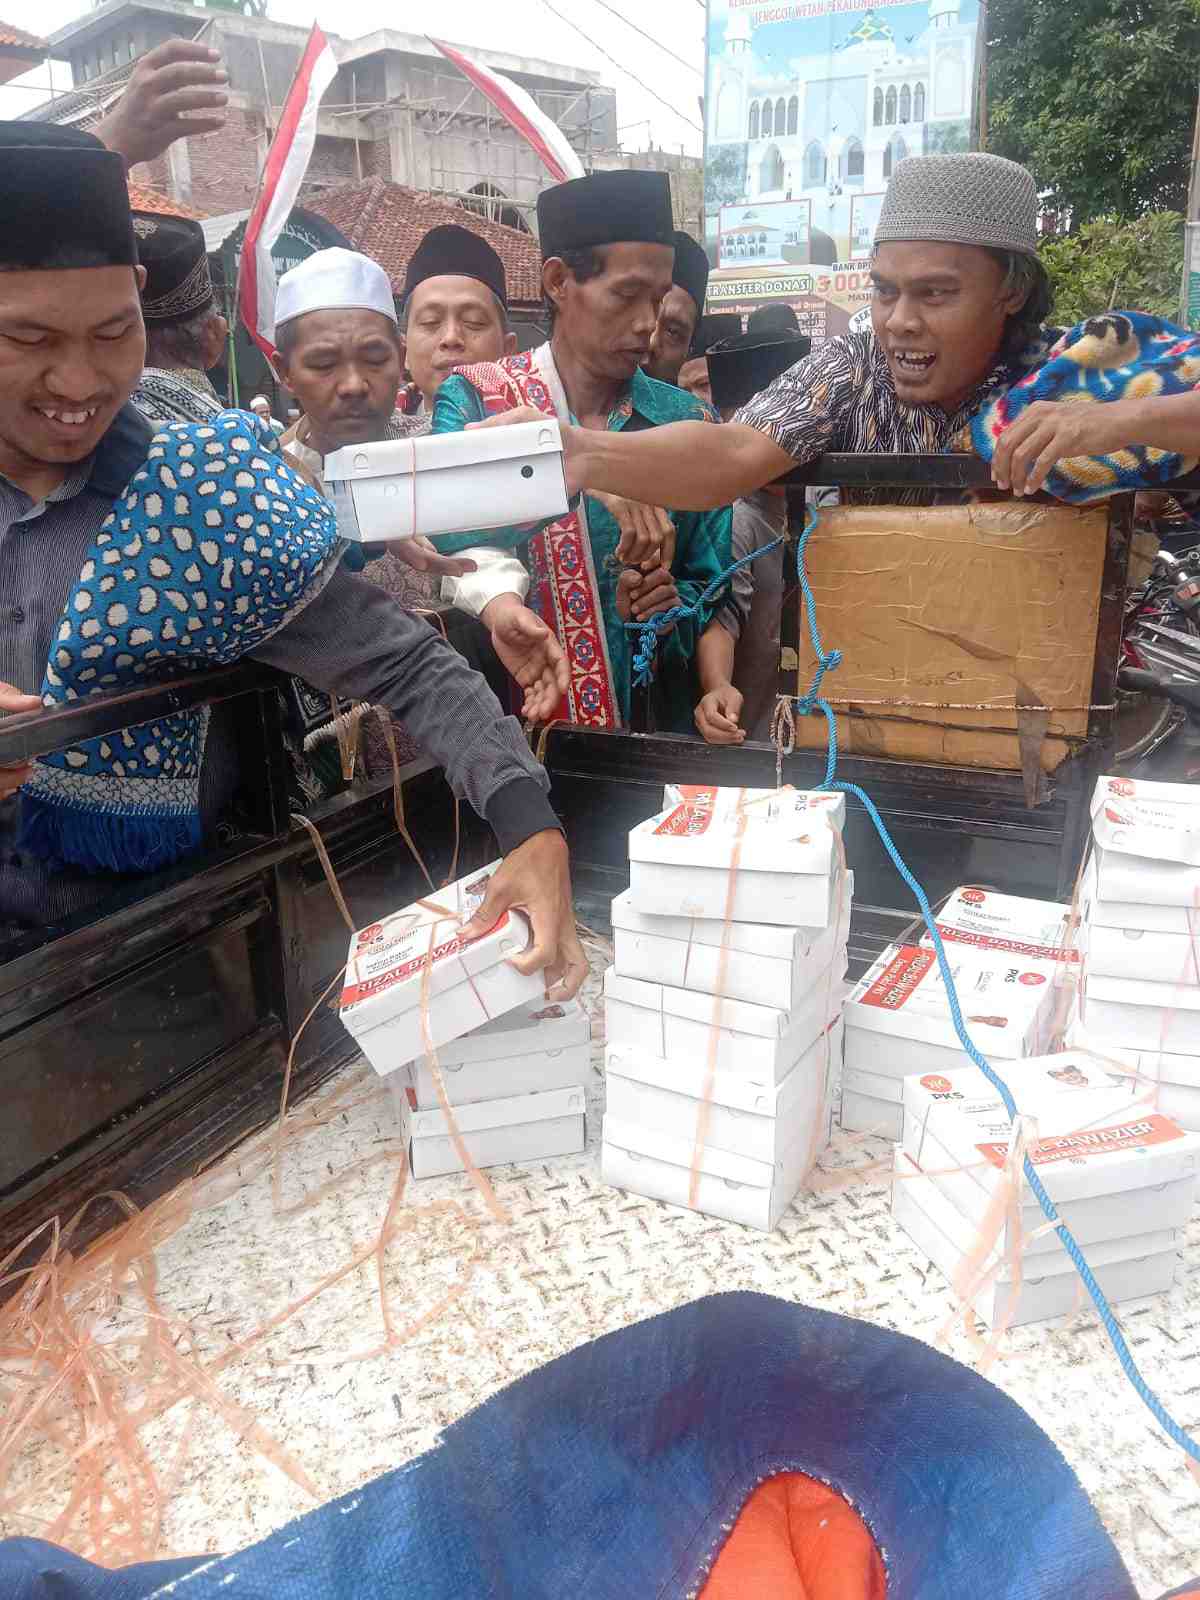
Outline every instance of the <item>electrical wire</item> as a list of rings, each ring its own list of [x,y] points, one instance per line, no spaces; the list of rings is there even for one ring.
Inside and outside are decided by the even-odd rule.
[[[636,83],[640,88],[682,121],[698,132],[703,133],[702,126],[691,119],[652,89],[595,41],[571,19],[565,16],[552,5],[549,0],[541,0],[542,5],[556,18],[570,27],[593,48],[622,73]]]
[[[642,28],[605,0],[595,0],[595,3],[623,22],[629,27],[687,69],[703,76],[702,69],[687,61]]]

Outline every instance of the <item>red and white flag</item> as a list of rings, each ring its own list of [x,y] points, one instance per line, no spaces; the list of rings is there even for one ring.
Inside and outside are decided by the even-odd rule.
[[[315,22],[269,149],[257,197],[246,226],[240,264],[239,302],[242,319],[255,343],[269,359],[274,355],[274,319],[276,283],[272,252],[298,196],[314,149],[320,101],[337,73],[338,62],[320,27]]]
[[[511,79],[471,59],[450,46],[431,37],[431,43],[480,90],[505,119],[532,147],[555,180],[559,182],[584,176],[585,170],[579,157],[560,128],[537,104],[527,91]]]

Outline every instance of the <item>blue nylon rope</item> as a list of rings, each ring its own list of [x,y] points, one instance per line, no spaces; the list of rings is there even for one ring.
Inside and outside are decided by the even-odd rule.
[[[824,675],[841,663],[840,651],[824,651],[817,623],[816,608],[806,565],[806,547],[819,519],[815,507],[810,513],[798,547],[798,569],[808,626],[817,660],[813,681],[806,695],[794,697],[795,710],[804,715],[823,713],[828,726],[828,755],[825,776],[818,788],[835,790],[855,797],[863,806],[898,873],[914,895],[932,942],[947,995],[953,1026],[964,1051],[999,1093],[1011,1121],[1016,1119],[1019,1111],[1008,1085],[982,1055],[967,1032],[953,978],[927,896],[901,856],[872,800],[859,785],[836,779],[838,747],[835,716],[831,707],[818,693]],[[1080,1247],[1058,1213],[1028,1154],[1023,1163],[1024,1175],[1047,1220],[1054,1224],[1056,1233],[1089,1294],[1128,1381],[1165,1433],[1195,1461],[1200,1462],[1200,1448],[1165,1408],[1140,1373],[1115,1316]]]
[[[634,635],[632,668],[634,685],[640,687],[652,682],[658,638],[678,621],[692,617],[730,581],[734,575],[752,562],[786,542],[785,536],[781,536],[734,562],[710,582],[692,605],[678,605],[641,622],[629,621],[624,623],[624,629]]]

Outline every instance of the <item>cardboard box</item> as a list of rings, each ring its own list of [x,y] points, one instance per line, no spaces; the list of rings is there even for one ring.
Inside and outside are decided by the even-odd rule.
[[[713,1078],[705,1140],[706,1146],[773,1163],[797,1140],[809,1137],[815,1158],[829,1141],[832,1099],[841,1045],[840,1018],[813,1044],[779,1083],[756,1083],[739,1074],[717,1071]],[[620,1123],[634,1123],[650,1131],[695,1138],[707,1075],[704,1061],[664,1060],[610,1044],[606,1051],[606,1113]]]
[[[730,998],[791,1011],[813,987],[843,978],[846,970],[846,946],[853,881],[849,873],[842,922],[818,929],[783,927],[767,924],[646,915],[635,907],[631,890],[612,901],[611,916],[614,933],[614,969],[617,974],[711,995],[716,992],[721,975],[721,992]]]
[[[504,428],[380,441],[344,447],[324,457],[323,477],[337,514],[339,535],[355,542],[390,540],[420,534],[428,536],[539,521],[563,515],[568,510],[560,429],[554,418]]]
[[[663,1059],[706,1064],[714,1018],[718,1017],[716,1070],[737,1073],[756,1083],[781,1083],[798,1059],[825,1030],[831,1004],[835,1006],[842,986],[836,982],[827,994],[822,988],[805,997],[801,1005],[790,1012],[618,976],[610,967],[605,978],[606,1043]]]
[[[810,1158],[810,1140],[800,1137],[773,1162],[760,1161],[707,1146],[702,1150],[696,1210],[705,1214],[768,1231],[774,1229],[806,1179]],[[601,1177],[606,1184],[682,1207],[688,1207],[695,1136],[669,1135],[605,1115],[601,1155]]]
[[[1064,947],[1071,910],[1067,905],[999,894],[983,887],[965,886],[957,889],[936,915],[935,922],[944,944],[960,944],[991,951],[1032,957],[1038,960],[1079,962],[1078,951]],[[921,947],[932,948],[932,938],[926,932],[920,939]]]
[[[845,1003],[845,1070],[876,1073],[897,1081],[913,1072],[960,1067],[968,1063],[952,1023],[948,999],[934,950],[905,945],[888,947],[859,982]],[[967,1031],[986,1059],[1012,1060],[1034,1055],[1043,1047],[1045,1026],[1054,1012],[1054,963],[964,946],[951,946],[946,950]]]
[[[631,900],[638,911],[653,915],[724,920],[814,929],[827,927],[837,910],[836,888],[839,862],[833,833],[843,825],[845,810],[843,795],[789,790],[769,791],[679,785],[680,802],[633,828],[629,837]],[[732,908],[729,902],[729,870],[736,858],[737,872]]]
[[[1014,1063],[1004,1074],[1021,1114],[1035,1120],[1040,1144],[1029,1153],[1049,1196],[1081,1244],[1184,1226],[1194,1202],[1200,1163],[1200,1135],[1187,1132],[1151,1107],[1144,1087],[1119,1074],[1112,1075],[1081,1051]],[[915,1164],[976,1230],[984,1222],[991,1200],[1001,1185],[1013,1129],[999,1094],[976,1069],[909,1077],[905,1084],[903,1149]],[[1022,1196],[1021,1231],[1026,1237],[1046,1222],[1040,1206],[1026,1183]],[[1056,1237],[1048,1232],[1027,1246],[1033,1256],[1056,1248]],[[1007,1221],[1001,1234],[1004,1251],[1011,1251],[1017,1240]]]
[[[591,1074],[590,1020],[576,999],[547,1003],[543,995],[537,1002],[521,1006],[438,1050],[437,1061],[451,1105],[586,1084]],[[440,1103],[429,1057],[421,1056],[411,1064],[407,1076],[415,1094],[417,1109],[437,1109]]]
[[[1195,785],[1153,783],[1109,776],[1099,777],[1091,801],[1092,832],[1096,845],[1123,855],[1196,867],[1200,865],[1200,794]]]
[[[544,977],[539,973],[523,977],[508,960],[528,947],[530,928],[520,911],[509,911],[485,936],[465,944],[459,930],[481,905],[489,879],[499,861],[431,895],[428,905],[413,905],[353,934],[340,1001],[340,1018],[378,1074],[390,1074],[426,1052],[429,1042],[422,1026],[421,997],[427,969],[428,1031],[434,1049],[517,1007],[545,997]]]
[[[846,659],[824,687],[836,710],[847,701],[859,714],[838,716],[839,748],[848,755],[1022,770],[1014,704],[1020,695],[1052,708],[1040,764],[1053,771],[1071,751],[1063,735],[1086,735],[1093,682],[1108,512],[1103,504],[1086,508],[1002,502],[958,507],[848,506],[823,511],[807,550],[807,563],[824,638],[837,644]],[[828,735],[823,717],[797,718],[797,746],[824,749]],[[816,659],[806,632],[800,651],[799,680],[809,683]]]
[[[454,1108],[454,1119],[471,1160],[480,1168],[581,1153],[585,1147],[585,1090],[577,1087],[468,1103]],[[405,1138],[409,1141],[411,1168],[416,1179],[464,1171],[442,1110],[416,1110],[408,1087],[395,1080],[391,1088]]]
[[[1091,1036],[1110,1045],[1145,1050],[1162,1050],[1173,1054],[1200,1055],[1200,987],[1176,982],[1156,982],[1145,979],[1114,977],[1088,971],[1085,976],[1080,1003],[1080,1019]]]
[[[1092,1303],[1072,1263],[1059,1244],[1057,1252],[1023,1260],[1019,1279],[1007,1264],[971,1297],[975,1312],[989,1328],[1002,1323],[1015,1327],[1091,1309]],[[913,1168],[902,1151],[896,1150],[891,1214],[952,1287],[964,1260],[974,1246],[976,1233],[930,1180],[912,1176]],[[1177,1230],[1158,1230],[1093,1246],[1087,1253],[1095,1278],[1111,1304],[1167,1291],[1174,1280],[1182,1234]]]

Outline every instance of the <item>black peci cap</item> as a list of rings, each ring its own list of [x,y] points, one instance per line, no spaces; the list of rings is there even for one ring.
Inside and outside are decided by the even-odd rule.
[[[19,121],[0,121],[0,266],[29,270],[68,270],[85,267],[136,266],[137,261],[124,161],[91,135],[58,125]]]
[[[162,326],[182,322],[213,306],[214,297],[203,230],[196,221],[150,213],[136,212],[132,218],[140,263],[146,268],[147,280],[142,292],[143,316],[148,326]]]
[[[740,336],[742,332],[742,319],[739,313],[716,313],[702,317],[696,326],[687,360],[693,360],[704,356],[713,345],[719,342]]]
[[[672,281],[687,292],[696,304],[699,313],[703,313],[710,267],[707,256],[700,244],[684,231],[680,230],[674,233],[675,255]]]
[[[708,368],[713,404],[719,411],[736,410],[771,384],[776,378],[811,353],[811,338],[798,334],[783,338],[748,333],[722,341],[709,348],[707,355]]]
[[[460,276],[474,279],[484,284],[507,310],[507,294],[505,270],[501,258],[486,240],[472,230],[455,225],[443,225],[430,230],[421,240],[408,263],[402,297],[404,302],[422,282],[437,276]]]
[[[675,235],[669,178],[666,173],[622,169],[599,172],[548,188],[538,196],[537,210],[542,258],[561,257],[570,251],[623,242],[646,242],[674,247]]]

